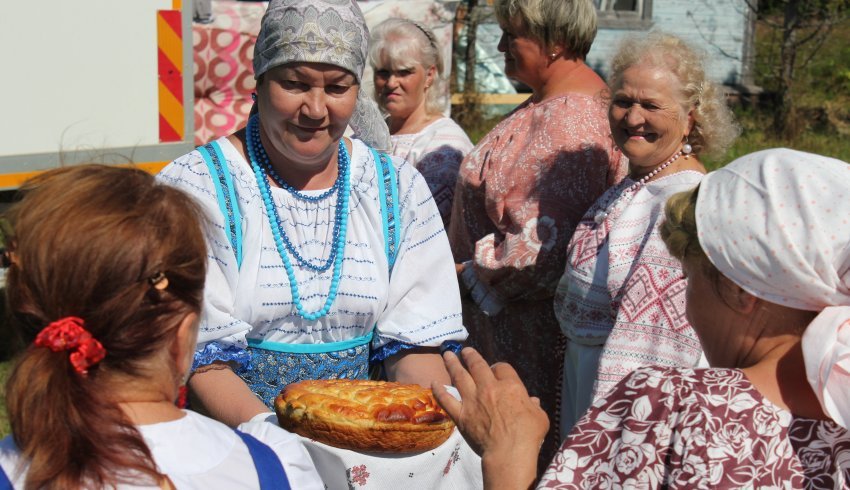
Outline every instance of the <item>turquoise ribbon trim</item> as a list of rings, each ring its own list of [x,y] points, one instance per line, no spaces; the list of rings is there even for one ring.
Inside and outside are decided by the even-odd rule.
[[[379,198],[381,210],[385,250],[388,261],[390,276],[393,269],[399,245],[399,232],[397,223],[400,222],[398,199],[398,185],[396,173],[392,160],[387,154],[377,152],[374,148],[370,148],[374,158],[378,183]]]
[[[213,181],[220,210],[227,221],[226,226],[230,236],[231,243],[237,262],[237,267],[241,269],[242,258],[243,240],[241,223],[242,219],[231,174],[226,167],[226,161],[219,145],[214,141],[198,148],[207,165]]]
[[[313,344],[292,344],[257,340],[259,339],[248,339],[248,345],[253,348],[268,350],[277,352],[303,354],[327,353],[341,351],[357,347],[371,342],[373,335],[373,331],[363,336],[344,341],[327,343]]]
[[[399,207],[398,184],[397,175],[391,158],[387,154],[389,176],[391,185],[391,199],[392,225],[393,229],[391,232],[394,239],[393,243],[392,258],[390,265],[390,273],[394,266],[400,246],[401,234],[400,229],[401,217],[399,213]]]
[[[379,194],[380,210],[382,218],[382,226],[385,248],[385,254],[388,260],[389,270],[392,270],[394,259],[394,255],[390,245],[389,228],[388,224],[387,189],[388,184],[386,175],[383,167],[384,163],[379,154],[374,148],[370,148],[375,163],[376,173],[378,180],[378,190]]]

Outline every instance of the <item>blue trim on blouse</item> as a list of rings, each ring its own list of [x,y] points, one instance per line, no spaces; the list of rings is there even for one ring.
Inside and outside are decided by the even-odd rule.
[[[398,341],[391,341],[370,353],[370,362],[374,363],[381,362],[388,358],[405,350],[424,347],[420,345],[410,344]],[[439,348],[441,354],[449,350],[458,355],[464,346],[458,341],[444,341]]]
[[[370,148],[375,163],[378,180],[377,186],[381,211],[386,256],[387,256],[390,276],[393,269],[399,247],[400,237],[398,222],[400,222],[398,196],[398,184],[396,172],[390,157],[386,154],[377,152],[374,148]]]
[[[409,344],[397,341],[390,341],[390,342],[371,352],[370,357],[370,362],[374,363],[383,361],[387,358],[392,356],[402,351],[421,347],[413,344]]]
[[[300,344],[282,343],[249,338],[248,343],[250,347],[278,352],[302,354],[328,353],[341,351],[367,344],[372,340],[373,334],[373,330],[365,335],[344,341],[326,343],[308,344]]]
[[[392,238],[392,254],[389,267],[391,273],[395,263],[401,240],[400,225],[401,219],[399,205],[398,187],[397,174],[393,165],[391,158],[385,154],[388,168],[386,170],[389,175],[391,194],[390,200],[391,214],[388,219],[388,224],[391,228],[390,235]]]
[[[231,245],[239,267],[241,267],[242,260],[243,240],[241,223],[242,219],[231,174],[229,170],[225,168],[225,160],[219,144],[215,141],[197,148],[206,163],[216,189],[216,195],[221,213],[226,221],[226,228],[230,236]]]
[[[191,370],[194,371],[201,366],[208,365],[218,361],[225,362],[236,362],[239,366],[239,370],[246,369],[251,369],[251,358],[250,353],[246,350],[233,345],[225,345],[217,341],[213,341],[206,344],[203,349],[195,352],[193,363]]]

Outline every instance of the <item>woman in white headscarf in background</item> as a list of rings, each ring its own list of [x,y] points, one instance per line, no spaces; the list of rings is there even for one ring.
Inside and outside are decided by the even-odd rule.
[[[254,70],[257,80],[256,111],[246,128],[177,159],[162,171],[159,178],[192,194],[202,206],[210,260],[198,346],[189,387],[212,416],[233,425],[258,416],[265,417],[283,386],[303,379],[366,378],[370,363],[382,363],[389,380],[425,384],[449,380],[438,351],[465,339],[458,288],[446,235],[426,182],[410,165],[374,151],[389,146],[386,127],[374,102],[359,91],[369,35],[362,13],[354,0],[271,0],[255,45]],[[343,133],[350,124],[359,138],[343,138]]]
[[[850,261],[850,164],[833,159],[786,149],[752,153],[705,177],[697,189],[673,196],[668,203],[661,235],[673,255],[683,261],[687,278],[687,314],[712,368],[646,367],[632,372],[605,396],[597,400],[576,425],[540,482],[539,488],[575,488],[578,483],[626,488],[848,488],[850,469]],[[451,354],[446,354],[449,370],[463,397],[463,409],[439,387],[438,395],[469,441],[483,452],[485,481],[499,482],[499,488],[527,487],[534,478],[534,458],[527,449],[539,447],[547,419],[523,391],[512,369],[500,364],[491,371],[473,350],[463,351],[472,378]]]

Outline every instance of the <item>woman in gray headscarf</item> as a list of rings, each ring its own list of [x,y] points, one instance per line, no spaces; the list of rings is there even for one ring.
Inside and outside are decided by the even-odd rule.
[[[256,111],[244,129],[175,160],[159,174],[161,179],[193,194],[205,210],[209,268],[198,346],[190,388],[214,417],[231,424],[266,415],[281,387],[301,379],[366,378],[370,363],[382,363],[389,380],[424,384],[449,380],[438,353],[441,347],[456,347],[467,337],[461,321],[459,293],[449,248],[438,210],[424,180],[412,167],[374,150],[388,147],[388,133],[375,105],[359,92],[369,36],[362,14],[353,0],[271,0],[255,46]],[[343,138],[347,126],[351,126],[358,138]]]

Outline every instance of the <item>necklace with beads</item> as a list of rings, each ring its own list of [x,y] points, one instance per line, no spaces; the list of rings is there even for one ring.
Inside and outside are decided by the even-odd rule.
[[[277,250],[282,260],[289,281],[292,299],[298,315],[307,320],[312,321],[327,315],[337,295],[340,281],[347,226],[349,197],[350,193],[350,159],[344,143],[341,139],[338,148],[338,176],[332,188],[318,196],[312,196],[299,192],[284,182],[274,171],[260,139],[258,116],[249,118],[246,139],[248,156],[265,206]],[[326,261],[320,265],[316,265],[301,256],[287,237],[272,199],[267,174],[279,185],[300,200],[316,202],[328,197],[335,192],[339,194],[336,208],[333,231],[333,247]],[[333,265],[332,279],[327,298],[321,310],[310,312],[304,310],[293,266],[289,258],[290,254],[296,258],[298,265],[319,273],[327,271]]]
[[[247,146],[249,157],[252,163],[256,162],[262,170],[272,178],[278,186],[282,188],[299,200],[313,203],[321,201],[338,191],[341,179],[348,170],[349,164],[347,153],[341,139],[338,160],[338,176],[331,188],[319,195],[313,196],[300,192],[284,181],[274,169],[262,144],[260,137],[258,120],[256,115],[249,122],[247,130]],[[327,271],[333,263],[337,252],[337,247],[333,248],[325,261],[317,264],[303,257],[285,234],[278,219],[277,224],[286,250],[296,259],[298,265],[319,273]],[[341,229],[343,215],[341,207],[337,205],[332,234],[334,243],[336,243]],[[264,177],[263,182],[268,185],[267,181]]]
[[[642,187],[646,185],[653,177],[670,165],[675,161],[683,154],[683,150],[680,150],[673,154],[669,159],[649,173],[620,193],[618,197],[595,214],[594,218],[595,224],[602,224],[605,220],[610,215],[609,210],[613,210],[618,202],[622,199],[623,196],[636,192]]]

